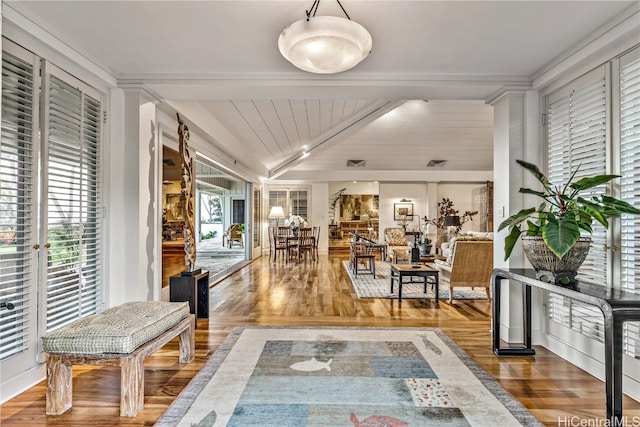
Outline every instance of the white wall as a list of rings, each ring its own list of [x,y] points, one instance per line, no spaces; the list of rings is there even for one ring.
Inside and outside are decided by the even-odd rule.
[[[379,198],[380,208],[379,212],[380,220],[380,241],[384,241],[384,228],[399,227],[402,221],[398,220],[394,220],[394,203],[401,203],[402,199],[410,200],[413,205],[413,218],[407,219],[407,230],[417,230],[419,219],[427,214],[429,202],[427,191],[427,183],[397,183],[381,182]]]

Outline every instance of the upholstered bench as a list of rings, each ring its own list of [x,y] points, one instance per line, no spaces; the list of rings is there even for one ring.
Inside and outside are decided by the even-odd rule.
[[[188,302],[157,302],[151,301],[126,303],[79,320],[42,337],[43,351],[47,353],[46,415],[60,415],[72,407],[72,365],[105,365],[121,367],[121,385],[120,416],[132,417],[142,410],[144,403],[144,359],[159,349],[172,339],[179,335],[179,363],[190,363],[194,357],[194,346],[195,316],[189,312]]]

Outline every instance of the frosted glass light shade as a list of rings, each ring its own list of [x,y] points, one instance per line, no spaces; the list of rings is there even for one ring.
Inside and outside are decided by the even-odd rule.
[[[328,16],[317,16],[308,20],[304,19],[295,22],[283,30],[279,38],[278,45],[280,51],[284,58],[300,69],[309,72],[321,74],[328,74],[337,73],[351,69],[367,57],[371,50],[372,44],[372,38],[368,31],[361,25],[354,21],[340,17]]]

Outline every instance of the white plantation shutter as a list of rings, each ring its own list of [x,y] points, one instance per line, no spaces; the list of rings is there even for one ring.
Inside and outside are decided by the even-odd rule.
[[[640,208],[640,47],[621,59],[620,78],[620,175],[622,175],[620,189],[620,199]],[[621,220],[621,272],[620,277],[622,289],[640,294],[640,216],[622,215]],[[628,322],[624,324],[625,350],[628,355],[634,357],[640,357],[640,322]]]
[[[261,212],[261,202],[262,194],[261,190],[255,189],[253,191],[253,225],[252,229],[253,239],[253,247],[255,248],[261,245],[261,229],[260,224],[262,223]]]
[[[547,102],[547,142],[548,146],[547,167],[548,177],[553,185],[561,185],[567,182],[572,172],[580,166],[576,178],[607,173],[607,102],[604,66],[575,81],[571,85],[548,97]],[[548,303],[550,318],[574,330],[602,341],[602,314],[597,308],[574,301],[562,296],[549,293]],[[608,280],[608,253],[605,248],[607,241],[607,230],[599,224],[594,222],[591,247],[587,258],[579,270],[579,280],[605,286]],[[607,189],[604,185],[580,193],[585,198],[604,194]]]
[[[100,301],[101,287],[101,252],[102,238],[100,169],[102,108],[100,96],[71,77],[52,67],[46,87],[45,117],[49,124],[48,131],[46,165],[48,202],[47,207],[47,235],[46,240],[49,244],[47,266],[47,296],[46,327],[47,331],[55,330],[75,320],[96,312]]]
[[[308,213],[308,192],[304,190],[293,190],[289,192],[290,204],[290,210],[293,215],[299,215],[309,222]]]
[[[283,209],[286,216],[293,215],[299,215],[309,222],[309,205],[308,201],[309,195],[309,191],[305,189],[295,189],[270,189],[268,195],[268,203],[267,216],[273,206],[281,206]],[[276,226],[276,219],[269,219],[269,226]],[[279,226],[284,224],[283,220],[279,220]]]
[[[14,310],[0,309],[0,361],[5,361],[30,349],[34,340],[31,336],[35,332],[36,302],[35,284],[36,276],[36,259],[32,247],[36,234],[35,201],[37,194],[35,175],[36,171],[37,152],[34,142],[34,120],[37,120],[37,95],[35,91],[34,58],[31,54],[18,56],[8,52],[3,52],[2,63],[2,133],[0,145],[0,302],[9,303],[15,306]],[[3,370],[9,369],[3,364]]]

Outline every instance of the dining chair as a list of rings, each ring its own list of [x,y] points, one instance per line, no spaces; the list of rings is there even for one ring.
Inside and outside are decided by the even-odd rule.
[[[372,246],[361,240],[354,240],[351,242],[350,253],[351,268],[354,273],[355,277],[357,277],[358,273],[363,271],[358,269],[361,264],[365,268],[367,272],[371,274],[375,277],[375,266],[376,258],[372,251]]]
[[[277,234],[277,227],[269,227],[268,235],[269,233],[270,254],[269,259],[274,261],[276,261],[278,252],[280,252],[286,255],[287,246],[286,243],[286,239],[284,240],[279,236]]]
[[[283,226],[273,227],[274,235],[274,243],[275,253],[277,257],[277,252],[283,252],[285,255],[285,259],[288,263],[289,257],[289,239],[291,236],[291,231],[289,227]],[[276,257],[274,256],[274,262]]]
[[[304,255],[306,261],[307,255],[315,261],[317,259],[315,253],[315,238],[313,230],[311,227],[300,228],[298,243],[299,256]]]
[[[313,228],[314,242],[314,254],[317,260],[319,254],[318,250],[318,246],[320,237],[320,226],[314,226]]]

